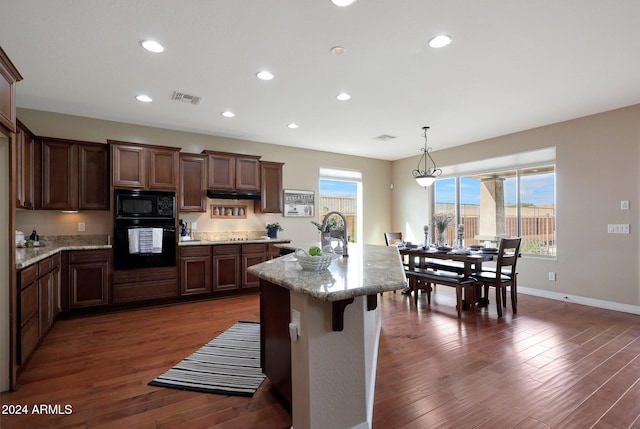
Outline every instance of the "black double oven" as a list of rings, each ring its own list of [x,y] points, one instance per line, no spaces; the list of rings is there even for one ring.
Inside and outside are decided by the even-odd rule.
[[[173,266],[176,266],[176,192],[133,190],[115,189],[114,194],[114,269],[119,270]]]

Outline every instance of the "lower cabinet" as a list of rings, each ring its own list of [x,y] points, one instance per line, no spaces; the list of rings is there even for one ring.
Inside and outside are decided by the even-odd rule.
[[[179,248],[180,282],[181,295],[185,296],[203,294],[210,294],[212,291],[213,280],[212,275],[212,246],[187,246]]]
[[[267,258],[267,244],[244,244],[242,247],[242,277],[241,288],[259,288],[260,285],[259,278],[247,272],[247,268],[265,261]]]
[[[236,289],[240,288],[241,264],[241,245],[230,244],[232,245],[213,245],[213,279],[214,277],[213,287],[214,291],[222,291]]]
[[[56,254],[28,267],[18,271],[18,299],[17,336],[16,340],[18,354],[17,359],[20,366],[27,360],[39,342],[48,332],[60,311],[60,255]]]
[[[72,309],[109,305],[110,273],[112,251],[107,249],[68,251],[69,307]]]
[[[112,302],[115,304],[145,301],[176,297],[178,296],[178,284],[177,267],[156,267],[152,269],[137,269],[114,271],[112,288],[113,292]]]

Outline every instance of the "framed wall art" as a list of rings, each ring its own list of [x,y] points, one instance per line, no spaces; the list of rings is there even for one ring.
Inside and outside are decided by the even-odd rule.
[[[247,205],[228,205],[214,204],[210,206],[211,212],[211,218],[215,218],[222,219],[220,218],[233,219],[243,219],[247,217]]]
[[[284,190],[284,217],[313,217],[315,214],[315,195],[314,191],[298,190]]]

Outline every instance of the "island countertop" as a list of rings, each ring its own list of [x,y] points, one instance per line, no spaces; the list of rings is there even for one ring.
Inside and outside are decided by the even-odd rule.
[[[403,266],[397,248],[392,246],[366,245],[349,244],[349,257],[340,256],[326,269],[318,271],[303,270],[294,254],[287,255],[246,268],[248,272],[263,279],[298,293],[304,294],[323,301],[337,301],[401,289],[406,286],[406,279]],[[279,247],[291,249],[301,248],[306,249],[319,243],[295,243],[279,244]]]

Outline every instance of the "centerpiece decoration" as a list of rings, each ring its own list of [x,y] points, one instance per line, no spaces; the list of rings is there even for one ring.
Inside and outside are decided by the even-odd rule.
[[[337,220],[332,218],[326,222],[323,229],[323,224],[316,221],[311,221],[312,224],[315,225],[318,230],[321,234],[321,245],[323,249],[326,246],[331,244],[331,234],[338,226]]]
[[[450,224],[454,219],[454,213],[436,213],[433,217],[435,228],[437,232],[437,242],[438,246],[446,246],[446,241],[445,232]]]
[[[299,264],[303,270],[318,271],[328,268],[334,259],[335,260],[339,256],[335,253],[334,253],[330,245],[325,247],[322,249],[317,246],[310,247],[308,251],[301,248],[296,249],[295,255]]]

